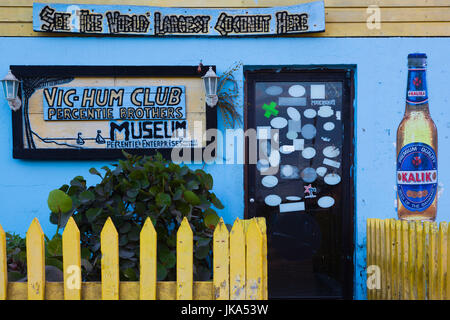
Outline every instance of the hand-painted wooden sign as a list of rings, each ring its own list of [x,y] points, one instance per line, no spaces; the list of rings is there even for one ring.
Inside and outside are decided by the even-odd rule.
[[[216,108],[206,108],[201,76],[206,72],[206,67],[198,73],[198,66],[158,67],[129,66],[125,67],[94,66],[90,67],[64,66],[11,66],[12,70],[22,81],[21,98],[24,106],[13,114],[14,144],[14,158],[51,159],[93,159],[116,158],[121,156],[121,150],[143,154],[152,154],[157,150],[169,156],[172,149],[178,147],[189,148],[205,148],[204,135],[207,129],[216,127],[217,118]]]
[[[166,36],[228,36],[281,35],[325,31],[325,26],[324,0],[292,6],[267,8],[235,9],[197,9],[116,5],[111,6],[101,5],[33,3],[33,30],[44,32],[57,32],[91,34],[121,35]]]

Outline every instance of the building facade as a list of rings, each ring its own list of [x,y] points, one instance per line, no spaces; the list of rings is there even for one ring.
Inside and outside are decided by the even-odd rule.
[[[121,77],[110,68],[134,68],[133,80],[120,84],[99,80],[98,87],[153,85],[153,81],[140,83],[138,77],[171,77],[169,69],[182,77],[164,85],[185,85],[187,121],[204,118],[209,107],[193,111],[189,102],[196,99],[204,104],[203,91],[196,81],[191,84],[181,69],[189,65],[194,72],[200,61],[205,67],[214,66],[218,76],[237,65],[234,76],[238,84],[238,111],[243,121],[236,128],[257,130],[257,136],[267,134],[267,128],[280,129],[280,135],[296,132],[289,149],[278,153],[279,172],[260,178],[262,163],[245,164],[239,161],[239,154],[245,154],[245,146],[227,135],[225,120],[219,110],[215,110],[217,127],[223,136],[223,163],[189,164],[193,168],[203,168],[214,177],[214,191],[225,206],[219,213],[228,224],[236,219],[260,215],[266,216],[269,230],[269,262],[272,256],[273,277],[269,274],[269,293],[277,297],[339,297],[365,299],[366,218],[396,218],[396,131],[404,113],[407,70],[406,57],[411,52],[425,52],[428,57],[428,80],[430,111],[438,130],[439,150],[438,221],[448,221],[450,201],[445,192],[450,175],[444,159],[449,159],[450,114],[446,107],[449,103],[447,81],[450,76],[450,4],[449,0],[411,1],[406,7],[401,0],[325,0],[325,31],[293,35],[245,36],[152,36],[33,32],[33,2],[29,0],[0,0],[0,74],[6,74],[10,68],[26,75],[36,65],[45,75],[45,66],[72,68],[70,77],[82,77],[85,69],[90,78]],[[113,161],[100,158],[89,160],[13,157],[13,135],[19,135],[6,100],[0,98],[0,162],[4,168],[0,185],[0,222],[5,230],[25,234],[32,218],[38,217],[46,233],[54,232],[55,227],[48,220],[49,212],[46,201],[49,192],[81,174],[91,184],[98,182],[98,177],[89,174],[89,167],[101,168]],[[309,1],[215,1],[189,0],[176,2],[131,0],[127,2],[104,0],[57,1],[57,3],[82,5],[180,7],[202,10],[223,8],[246,9],[299,5]],[[303,162],[296,167],[279,161],[293,154]],[[272,99],[278,105],[276,114],[270,114]],[[235,159],[227,158],[226,150],[234,150]],[[297,274],[292,285],[283,270],[289,275]],[[145,75],[136,70],[143,67],[149,67]],[[80,80],[74,87],[90,85]],[[157,66],[169,68],[157,74]],[[299,289],[298,283],[304,283],[305,289]],[[337,149],[325,149],[337,145]]]

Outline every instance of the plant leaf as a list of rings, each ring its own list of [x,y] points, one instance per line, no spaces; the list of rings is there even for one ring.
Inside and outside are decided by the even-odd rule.
[[[57,189],[50,191],[48,198],[47,203],[50,210],[55,213],[65,213],[72,209],[72,199],[64,192],[58,189]]]

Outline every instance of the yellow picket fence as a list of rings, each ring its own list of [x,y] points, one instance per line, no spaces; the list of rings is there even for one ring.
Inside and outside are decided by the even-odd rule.
[[[414,221],[410,222],[391,219],[384,220],[378,219],[367,219],[367,265],[368,269],[367,288],[367,298],[371,300],[396,299],[400,300],[450,300],[450,276],[447,276],[447,271],[450,266],[450,257],[447,253],[450,249],[450,230],[447,222],[426,222]]]
[[[101,231],[101,282],[75,282],[81,278],[80,232],[74,220],[70,218],[62,235],[64,282],[45,282],[45,249],[44,234],[36,217],[31,224],[26,235],[28,282],[8,282],[5,232],[0,225],[0,300],[10,299],[31,300],[140,300],[193,300],[246,300],[264,300],[268,299],[267,284],[267,243],[265,218],[255,218],[248,220],[236,220],[231,231],[229,233],[222,219],[215,228],[213,239],[213,281],[193,281],[193,234],[187,219],[183,220],[177,232],[177,265],[177,281],[157,281],[156,271],[157,234],[150,219],[147,219],[140,233],[140,281],[119,281],[119,256],[118,233],[112,221],[109,217]]]

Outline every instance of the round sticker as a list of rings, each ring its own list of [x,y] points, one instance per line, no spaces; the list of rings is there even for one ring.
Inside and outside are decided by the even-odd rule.
[[[281,94],[283,91],[282,87],[278,86],[271,86],[265,89],[266,94],[273,96],[277,96]]]
[[[327,174],[324,178],[325,183],[329,185],[334,185],[338,184],[341,180],[340,176],[338,174],[334,173],[329,173],[331,174]]]
[[[334,205],[335,201],[332,197],[328,196],[323,196],[325,197],[321,197],[318,201],[318,205],[322,208],[328,208]]]
[[[306,139],[311,139],[315,137],[317,131],[314,125],[311,124],[307,124],[302,127],[301,132],[302,136]]]
[[[324,130],[328,131],[332,131],[335,127],[335,124],[332,122],[326,122],[323,126]]]
[[[271,188],[277,185],[278,183],[278,178],[275,176],[265,176],[262,180],[262,185],[268,188]]]
[[[285,118],[281,117],[275,117],[277,118],[273,118],[270,123],[273,128],[280,129],[285,127],[286,125],[287,127],[288,122]]]
[[[313,182],[316,180],[317,174],[315,169],[309,167],[304,169],[303,169],[301,173],[301,176],[304,182],[309,183]]]
[[[281,202],[281,198],[277,195],[269,195],[265,197],[265,203],[270,206],[278,206]]]
[[[313,109],[308,109],[304,111],[304,116],[307,118],[311,118],[309,119],[316,117],[317,112]]]
[[[299,121],[300,119],[300,114],[297,109],[293,108],[294,107],[290,107],[287,109],[287,113],[291,119],[295,121]]]
[[[312,158],[316,155],[316,151],[315,149],[311,147],[309,147],[305,148],[302,152],[302,156],[306,159],[310,159]]]
[[[301,85],[294,85],[290,87],[288,91],[291,96],[294,97],[300,97],[304,95],[306,91],[306,89]]]

